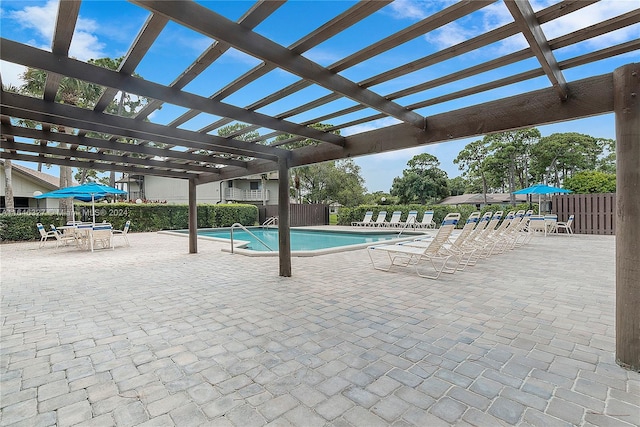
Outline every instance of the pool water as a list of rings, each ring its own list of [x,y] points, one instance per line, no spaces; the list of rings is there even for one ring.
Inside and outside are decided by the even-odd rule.
[[[292,252],[301,251],[312,251],[356,245],[366,245],[394,239],[398,239],[399,230],[395,231],[375,231],[359,232],[316,230],[307,229],[303,230],[291,228],[290,233],[290,244]],[[248,228],[262,243],[248,233],[241,229],[233,229],[233,242],[240,241],[249,243],[241,248],[253,251],[270,252],[278,251],[278,228],[258,228]],[[198,229],[198,236],[216,239],[230,240],[230,229]],[[185,229],[181,232],[189,233]]]

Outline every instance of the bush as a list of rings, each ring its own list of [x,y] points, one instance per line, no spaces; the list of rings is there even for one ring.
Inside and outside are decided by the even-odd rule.
[[[97,203],[95,207],[96,213],[96,223],[105,221],[111,223],[115,229],[122,229],[127,220],[131,220],[131,232],[150,232],[163,230],[188,229],[188,205],[146,204],[116,203]],[[35,225],[39,221],[48,229],[50,224],[60,226],[66,224],[66,216],[62,214],[36,214],[0,214],[0,241],[24,241],[40,239],[40,235]],[[258,210],[256,206],[244,204],[220,204],[214,205],[205,204],[197,206],[198,220],[198,228],[221,227],[228,227],[237,222],[245,226],[255,225],[258,220]],[[75,203],[76,217],[84,221],[92,221],[92,203]]]

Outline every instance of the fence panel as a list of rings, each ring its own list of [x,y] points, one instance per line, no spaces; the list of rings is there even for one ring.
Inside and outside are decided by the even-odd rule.
[[[575,233],[580,234],[590,234],[615,235],[615,193],[601,193],[599,194],[575,194],[557,195],[553,196],[553,210],[558,216],[558,221],[567,221],[570,215],[574,214],[574,220],[572,228]]]
[[[290,227],[301,226],[328,225],[329,223],[329,206],[322,204],[290,204]],[[278,217],[278,206],[276,205],[259,206],[259,221],[261,225],[269,217]]]

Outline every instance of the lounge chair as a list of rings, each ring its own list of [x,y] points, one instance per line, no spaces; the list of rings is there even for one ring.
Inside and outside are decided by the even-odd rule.
[[[467,240],[472,234],[480,218],[480,211],[471,213],[466,221],[464,226],[460,232],[454,239],[452,234],[448,241],[444,246],[445,249],[452,253],[457,262],[455,268],[460,271],[464,270],[467,265],[475,265],[477,258],[475,255],[477,247],[468,244]],[[417,239],[410,242],[406,242],[398,243],[401,245],[421,247],[427,247],[431,241]]]
[[[434,212],[435,211],[429,210],[424,212],[422,220],[418,223],[417,222],[416,228],[435,228],[436,224],[433,220]]]
[[[373,211],[367,211],[362,221],[355,221],[350,224],[353,226],[367,226],[371,224],[372,219],[373,215]]]
[[[386,222],[386,218],[387,212],[385,211],[379,211],[378,216],[375,221],[371,223],[371,226],[376,227],[385,226]]]
[[[556,232],[559,233],[559,230],[564,230],[567,234],[572,235],[573,233],[572,227],[572,223],[574,219],[574,215],[570,215],[567,221],[565,222],[557,222],[556,225]]]
[[[427,247],[420,247],[401,245],[389,245],[391,244],[370,246],[367,251],[374,268],[383,271],[389,271],[394,265],[403,267],[414,266],[417,274],[421,277],[437,279],[442,272],[453,273],[457,270],[447,266],[447,263],[454,254],[450,251],[444,248],[444,246],[458,222],[460,217],[460,213],[450,213],[445,218],[440,228]],[[429,263],[435,271],[435,275],[428,275],[421,272],[419,266],[425,262]],[[389,265],[387,266],[374,260],[379,252],[387,255],[389,259]]]
[[[546,234],[556,233],[556,231],[557,219],[558,219],[556,214],[546,214],[544,217],[545,222],[546,226]]]
[[[400,227],[406,228],[410,227],[415,228],[417,224],[417,215],[419,213],[415,210],[410,210],[405,221],[400,223]]]
[[[42,248],[50,237],[55,239],[56,237],[56,232],[52,230],[50,231],[46,231],[42,223],[37,223],[36,225],[41,237],[40,241],[39,248]]]
[[[122,230],[112,230],[112,233],[113,237],[120,236],[122,236],[125,241],[126,245],[126,246],[130,246],[127,235],[130,228],[131,221],[127,220]]]
[[[401,225],[400,224],[400,220],[402,215],[402,211],[394,211],[390,220],[389,221],[384,223],[384,226],[392,228],[396,228]]]

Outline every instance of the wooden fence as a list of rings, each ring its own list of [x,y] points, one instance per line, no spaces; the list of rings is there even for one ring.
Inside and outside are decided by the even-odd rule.
[[[329,206],[322,204],[290,204],[290,227],[300,226],[329,225]],[[266,206],[259,206],[259,223],[262,224],[269,217],[278,217],[278,205],[268,205]]]
[[[577,194],[555,195],[552,200],[553,212],[558,215],[558,221],[567,221],[569,216],[573,214],[575,216],[572,228],[575,234],[590,234],[611,235],[615,235],[615,215],[616,197],[615,193],[605,193],[603,194]]]

